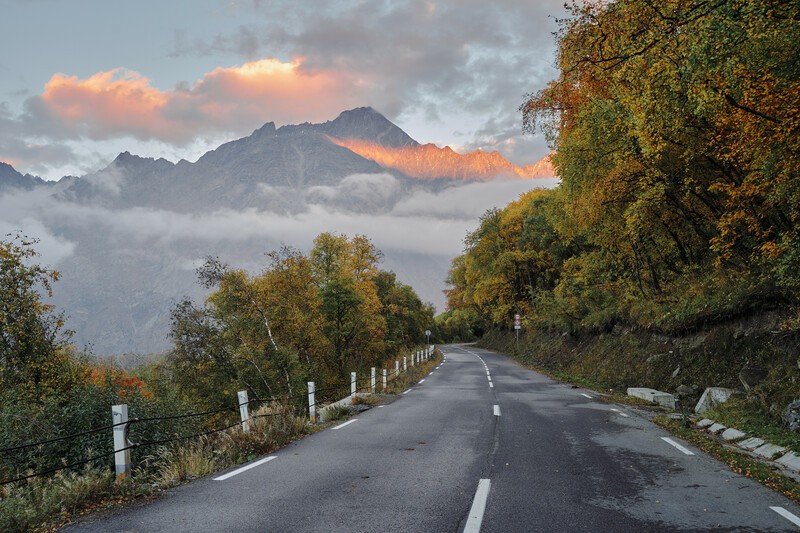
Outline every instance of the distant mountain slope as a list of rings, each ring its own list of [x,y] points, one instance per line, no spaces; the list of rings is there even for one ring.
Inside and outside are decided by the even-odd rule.
[[[459,154],[448,147],[440,148],[432,144],[421,145],[417,144],[398,147],[386,146],[378,142],[353,138],[331,138],[332,142],[366,158],[374,161],[385,168],[397,170],[411,177],[425,179],[448,178],[469,181],[501,178],[514,178],[527,179],[543,177],[555,177],[548,157],[533,165],[521,167],[512,164],[496,151],[489,153],[478,150],[465,154]]]
[[[343,111],[336,119],[320,124],[287,125],[277,128],[271,121],[247,136],[221,145],[193,162],[146,158],[123,152],[103,169],[81,177],[67,177],[54,184],[19,172],[0,162],[0,227],[28,229],[34,237],[41,233],[45,257],[53,257],[58,263],[48,265],[62,272],[53,303],[64,311],[80,345],[90,345],[97,355],[167,350],[170,311],[176,301],[186,294],[199,298],[204,292],[194,282],[193,269],[204,256],[215,255],[237,267],[256,271],[264,266],[264,253],[285,244],[308,247],[314,235],[324,231],[362,233],[375,240],[386,254],[385,268],[394,270],[402,281],[412,285],[424,299],[442,308],[444,283],[451,258],[460,247],[460,239],[481,213],[501,202],[468,187],[484,187],[495,178],[514,178],[514,183],[501,182],[502,205],[536,182],[518,180],[547,174],[546,170],[515,167],[496,152],[460,155],[447,148],[422,145],[371,107]],[[442,241],[441,234],[456,251],[442,251]],[[380,243],[395,242],[395,248]]]
[[[4,162],[0,162],[0,193],[5,189],[13,188],[27,190],[31,190],[36,187],[42,186],[48,183],[40,178],[29,174],[24,175],[15,170],[12,166]]]

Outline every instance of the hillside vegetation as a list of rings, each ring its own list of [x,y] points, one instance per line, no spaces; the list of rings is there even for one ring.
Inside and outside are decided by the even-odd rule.
[[[797,360],[800,284],[800,5],[793,1],[695,0],[623,0],[575,4],[557,36],[559,77],[540,92],[530,95],[520,108],[527,130],[544,129],[554,149],[552,160],[562,184],[555,190],[529,192],[504,208],[487,212],[465,242],[465,253],[454,261],[450,272],[449,311],[437,324],[446,335],[467,328],[478,334],[511,329],[515,312],[522,314],[533,355],[613,386],[658,385],[738,385],[737,373],[745,367],[766,366],[770,375],[760,389],[760,406],[776,415],[787,402],[800,396],[800,371]]]
[[[319,403],[349,395],[351,370],[360,373],[360,390],[371,367],[385,368],[426,341],[424,331],[433,321],[433,307],[423,304],[412,288],[397,281],[394,274],[377,268],[382,255],[366,237],[319,234],[309,255],[286,247],[270,254],[264,271],[255,276],[208,258],[198,272],[201,283],[213,291],[202,304],[185,299],[173,308],[171,335],[174,346],[164,357],[127,371],[75,348],[63,318],[44,298],[60,275],[37,264],[36,240],[18,237],[0,243],[0,531],[30,531],[69,518],[89,504],[151,492],[269,452],[306,432],[308,406],[306,381],[315,381]],[[127,403],[131,422],[129,426],[133,472],[127,483],[114,483],[111,405]],[[249,433],[241,432],[237,391],[248,391],[251,426]]]

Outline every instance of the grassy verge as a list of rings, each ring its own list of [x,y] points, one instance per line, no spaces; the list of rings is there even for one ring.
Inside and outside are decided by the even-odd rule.
[[[729,427],[733,427],[746,433],[763,439],[771,443],[785,447],[800,455],[800,434],[791,432],[783,425],[770,418],[764,417],[761,411],[745,399],[734,399],[722,404],[720,404],[706,412],[703,416]]]
[[[680,422],[663,416],[656,416],[654,422],[691,443],[700,449],[719,460],[725,462],[733,471],[751,478],[791,499],[796,503],[800,503],[800,485],[795,481],[779,472],[775,467],[757,460],[742,452],[726,446],[715,438],[709,436],[703,432],[687,427]]]
[[[50,477],[40,477],[0,487],[0,531],[9,532],[51,531],[91,511],[107,508],[142,496],[153,496],[165,489],[271,452],[304,435],[306,431],[306,420],[279,406],[269,406],[256,411],[247,434],[237,428],[214,434],[155,448],[132,473],[129,479],[117,482],[110,469],[88,466],[81,471],[60,472]]]
[[[249,433],[243,433],[238,427],[218,433],[154,448],[126,480],[116,482],[115,475],[107,468],[88,466],[79,471],[62,471],[50,477],[40,477],[0,487],[0,530],[4,533],[52,531],[88,513],[109,508],[141,497],[154,497],[166,489],[272,452],[290,442],[331,424],[316,428],[308,426],[305,419],[280,406],[271,405],[254,412]],[[388,394],[401,392],[416,383],[431,371],[441,360],[441,354],[438,350],[430,360],[410,368],[389,383]],[[358,397],[358,403],[375,405],[383,401],[380,394]],[[334,415],[336,420],[348,418],[352,413],[345,407]]]

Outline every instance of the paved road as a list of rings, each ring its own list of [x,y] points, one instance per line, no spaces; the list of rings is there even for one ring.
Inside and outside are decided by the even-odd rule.
[[[662,430],[628,407],[604,403],[590,392],[561,384],[524,368],[505,357],[468,346],[445,346],[446,361],[422,382],[387,406],[366,411],[338,429],[330,428],[280,450],[270,460],[220,481],[213,479],[222,473],[176,488],[154,503],[67,527],[66,532],[236,531],[241,532],[567,532],[796,531],[800,528],[800,508],[779,495],[740,475]]]

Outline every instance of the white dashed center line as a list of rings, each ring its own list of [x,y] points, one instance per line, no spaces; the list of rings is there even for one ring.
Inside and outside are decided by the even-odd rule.
[[[409,389],[405,391],[401,394],[407,394],[412,390],[414,389]]]
[[[587,394],[583,393],[581,393],[581,395],[589,399],[593,399],[593,397]]]
[[[469,514],[468,520],[463,531],[465,533],[479,533],[481,526],[483,517],[485,510],[490,488],[490,479],[481,479],[478,485]]]
[[[683,453],[687,455],[694,455],[694,453],[678,443],[667,437],[661,437],[662,441],[663,440],[674,447],[679,450]]]
[[[493,408],[494,415],[499,417],[500,415],[501,417],[500,406],[498,405],[494,405]]]
[[[611,408],[610,410],[624,417],[629,417],[629,415],[625,413],[620,411],[619,409]]]

